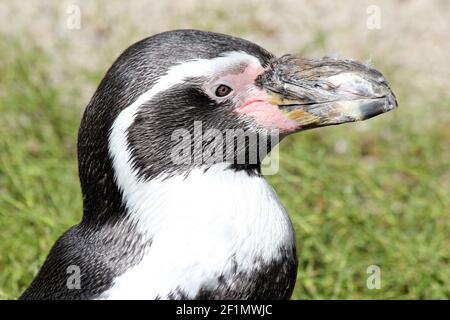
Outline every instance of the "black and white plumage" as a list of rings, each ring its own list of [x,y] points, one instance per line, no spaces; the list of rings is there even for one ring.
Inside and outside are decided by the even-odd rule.
[[[255,163],[236,161],[240,153],[249,153],[249,145],[233,148],[215,163],[205,163],[197,154],[205,150],[207,143],[198,145],[192,140],[192,158],[175,164],[171,155],[176,143],[171,137],[175,130],[194,131],[195,122],[201,122],[203,134],[212,129],[222,132],[229,129],[240,129],[263,135],[269,130],[279,130],[281,137],[303,129],[364,119],[392,109],[397,103],[382,74],[354,61],[330,59],[308,60],[287,56],[278,59],[267,51],[248,41],[226,35],[192,30],[178,30],[152,36],[129,47],[114,63],[108,71],[86,109],[80,127],[78,142],[78,157],[84,209],[82,221],[62,235],[55,244],[38,274],[21,298],[32,299],[289,299],[295,283],[297,263],[294,232],[290,220],[275,193],[260,174],[260,159]],[[69,289],[67,268],[72,265],[79,266],[81,271],[81,289]],[[220,85],[230,88],[232,92],[223,97],[216,94]]]

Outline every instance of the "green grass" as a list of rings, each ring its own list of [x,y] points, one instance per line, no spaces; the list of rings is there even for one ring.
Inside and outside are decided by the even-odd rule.
[[[300,266],[294,298],[311,299],[323,298],[352,299],[406,298],[413,299],[450,298],[450,270],[449,266],[450,244],[450,130],[450,96],[433,94],[420,100],[411,97],[406,85],[400,79],[392,84],[399,95],[400,106],[398,110],[361,124],[351,124],[308,131],[289,138],[282,143],[280,173],[269,178],[289,212],[297,233]],[[57,83],[49,77],[51,62],[36,46],[26,49],[9,39],[1,39],[0,52],[0,299],[14,299],[20,294],[38,270],[53,243],[63,231],[80,220],[82,211],[77,172],[76,151],[76,136],[82,108],[87,102],[80,99],[74,83]],[[381,290],[366,289],[367,266],[377,264],[382,272]],[[102,74],[84,79],[93,87],[97,85]]]

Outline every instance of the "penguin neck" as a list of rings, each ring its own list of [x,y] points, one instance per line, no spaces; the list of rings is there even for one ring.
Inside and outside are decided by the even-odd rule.
[[[181,290],[187,297],[195,298],[202,289],[203,285],[212,288],[235,281],[243,281],[238,276],[252,275],[264,272],[266,267],[277,263],[287,258],[294,262],[295,242],[292,226],[284,209],[273,190],[263,177],[249,173],[243,170],[235,170],[224,164],[217,164],[207,168],[195,168],[185,174],[165,175],[149,180],[138,180],[134,186],[123,190],[124,202],[127,209],[127,223],[132,226],[133,237],[125,237],[134,243],[134,247],[146,247],[140,254],[143,258],[114,281],[114,287],[102,296],[117,299],[123,298],[125,293],[132,293],[135,298],[167,298]]]
[[[240,237],[245,237],[250,243],[251,247],[259,250],[258,254],[262,256],[266,255],[271,258],[277,254],[278,246],[270,242],[276,239],[281,243],[290,243],[292,236],[291,232],[286,232],[286,226],[290,224],[288,216],[272,188],[263,177],[244,170],[237,170],[230,168],[229,164],[222,163],[205,168],[196,168],[185,174],[173,175],[169,177],[162,175],[149,181],[137,179],[133,182],[127,181],[127,185],[123,187],[123,198],[127,211],[127,218],[134,225],[144,241],[153,241],[154,245],[160,238],[169,235],[186,237],[191,240],[197,236],[219,243],[232,241],[239,241]],[[260,242],[265,238],[272,239],[265,244]],[[119,186],[122,181],[118,179]],[[209,247],[205,242],[204,247]]]
[[[177,172],[163,173],[149,180],[142,178],[135,174],[124,175],[118,173],[115,180],[122,196],[122,201],[126,210],[127,219],[131,219],[141,234],[155,234],[158,227],[164,224],[171,225],[176,215],[180,219],[192,219],[199,223],[206,220],[210,221],[214,220],[213,216],[220,215],[230,216],[244,212],[249,212],[252,207],[269,199],[278,201],[273,190],[256,168],[238,168],[228,163],[219,163],[213,165],[196,167]]]

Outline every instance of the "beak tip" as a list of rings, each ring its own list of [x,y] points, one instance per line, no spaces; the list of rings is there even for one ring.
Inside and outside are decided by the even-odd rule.
[[[389,110],[394,109],[398,107],[398,103],[396,97],[392,94],[391,93],[388,97],[388,103],[390,108],[391,109]]]
[[[397,108],[398,107],[398,103],[396,98],[392,91],[386,96],[386,98],[384,110],[384,112],[388,112]]]

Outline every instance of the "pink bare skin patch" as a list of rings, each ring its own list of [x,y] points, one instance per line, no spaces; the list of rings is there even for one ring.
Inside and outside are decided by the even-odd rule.
[[[280,111],[278,106],[270,103],[268,94],[263,90],[254,85],[254,81],[258,76],[266,71],[266,68],[249,65],[246,68],[241,77],[247,84],[251,82],[251,87],[247,89],[247,93],[242,101],[241,105],[237,110],[238,113],[245,114],[251,117],[257,121],[257,123],[269,130],[277,129],[281,132],[288,133],[298,130],[298,124],[294,121],[288,118]]]
[[[288,133],[293,132],[299,129],[298,123],[288,118],[280,111],[278,106],[268,102],[269,98],[266,92],[262,90],[254,89],[252,94],[237,110],[237,112],[250,116],[256,120],[258,124],[259,124],[270,130],[277,129],[283,133]]]
[[[235,96],[240,96],[248,90],[254,85],[254,81],[258,76],[267,70],[260,65],[249,64],[249,65],[238,67],[220,75],[215,82],[220,83],[230,84],[233,89]]]
[[[268,102],[270,98],[266,91],[255,86],[255,79],[267,70],[259,64],[248,64],[221,74],[212,82],[211,91],[219,84],[229,85],[233,90],[231,98],[238,106],[236,112],[240,114],[246,115],[252,118],[260,125],[269,130],[278,130],[282,133],[290,133],[298,130],[299,126],[296,122],[288,118],[284,113],[280,111],[278,106]]]

